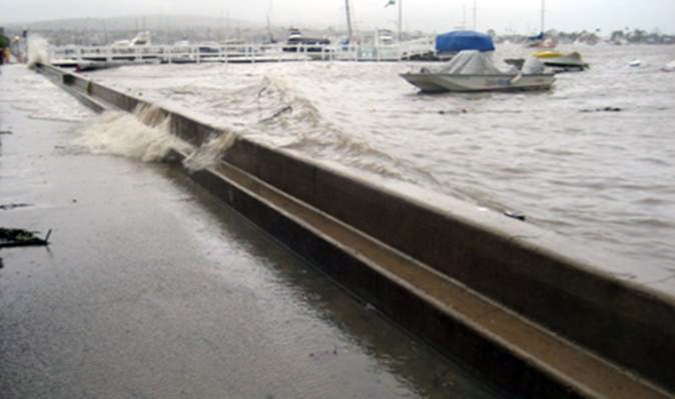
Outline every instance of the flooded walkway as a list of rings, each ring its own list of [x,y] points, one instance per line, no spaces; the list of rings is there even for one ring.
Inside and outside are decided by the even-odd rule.
[[[0,136],[0,204],[21,204],[25,206],[0,208],[0,227],[19,227],[43,233],[53,229],[49,247],[0,249],[0,388],[5,398],[34,397],[67,398],[77,397],[322,398],[441,397],[482,398],[497,397],[490,389],[380,316],[369,305],[358,302],[318,272],[196,186],[169,165],[144,163],[120,157],[90,155],[72,146],[79,124],[67,112],[87,113],[56,87],[42,86],[44,78],[17,66],[3,67],[0,101],[0,130],[9,132]],[[40,104],[57,104],[61,111],[49,112]],[[40,99],[31,97],[38,84]]]

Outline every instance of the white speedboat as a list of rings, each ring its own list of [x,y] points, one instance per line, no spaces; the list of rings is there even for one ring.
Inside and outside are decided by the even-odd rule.
[[[435,72],[424,68],[419,72],[400,74],[404,79],[424,92],[464,92],[542,90],[550,89],[555,80],[554,74],[545,70],[543,64],[535,58],[528,60],[520,71],[514,68],[506,71],[500,70],[491,63],[488,56],[475,50],[461,51],[444,67]]]

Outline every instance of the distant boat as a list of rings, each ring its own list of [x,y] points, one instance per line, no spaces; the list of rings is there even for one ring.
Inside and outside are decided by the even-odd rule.
[[[148,31],[143,31],[145,32],[140,32],[131,40],[130,45],[130,46],[134,47],[135,46],[147,46],[151,45],[151,39],[150,32]]]
[[[545,66],[551,68],[556,73],[572,71],[582,71],[591,67],[590,65],[582,60],[580,53],[576,52],[573,52],[566,54],[554,51],[541,51],[533,54],[533,56],[540,60]],[[525,59],[520,58],[518,59],[506,59],[505,62],[520,69],[525,62]]]
[[[220,52],[220,47],[221,47],[219,43],[212,41],[206,41],[208,42],[203,42],[199,43],[196,45],[198,50],[200,54],[212,55],[217,54]]]
[[[541,22],[540,33],[536,35],[529,37],[526,46],[530,48],[555,48],[557,45],[557,41],[553,38],[545,38],[545,0],[541,0]]]
[[[580,53],[575,51],[570,53],[565,54],[554,51],[541,51],[534,54],[534,56],[542,61],[547,67],[552,67],[556,72],[565,71],[582,71],[589,68],[589,64],[583,61]]]
[[[330,45],[330,40],[323,38],[312,38],[304,37],[301,31],[295,28],[291,28],[289,31],[289,35],[286,43],[282,50],[286,52],[322,52],[326,50],[326,47]]]
[[[473,92],[498,91],[546,90],[550,89],[555,80],[554,74],[545,72],[543,64],[535,58],[531,58],[523,67],[522,71],[513,70],[509,71],[502,71],[493,65],[486,55],[476,50],[466,50],[458,53],[446,66],[435,72],[424,68],[418,73],[407,73],[399,75],[404,79],[424,92]]]
[[[375,39],[376,41],[375,46],[385,46],[397,44],[395,39],[392,31],[387,29],[376,29]]]
[[[122,39],[124,40],[120,40],[113,42],[111,46],[114,47],[121,47],[119,48],[129,47],[131,42],[131,41],[127,39]]]
[[[149,30],[138,33],[132,40],[120,40],[115,42],[110,46],[114,49],[112,51],[115,55],[113,61],[149,60],[154,60],[158,58],[156,55],[144,55],[147,50],[145,48],[151,45],[151,38]],[[94,63],[90,65],[83,63],[80,67],[84,70],[89,70],[100,69],[110,67],[106,57],[87,57],[86,61],[94,61]],[[107,61],[101,65],[98,61]],[[143,50],[142,51],[138,48],[144,48]],[[113,63],[117,67],[117,63]],[[118,54],[124,54],[121,56]]]
[[[675,72],[675,60],[669,63],[661,69],[664,72]]]
[[[632,67],[640,67],[641,65],[641,60],[637,59],[630,62],[629,61],[629,66]]]
[[[536,40],[529,40],[527,46],[527,47],[532,48],[544,48],[551,49],[556,47],[557,45],[557,40],[553,38],[544,38],[546,39]],[[534,37],[538,37],[540,36],[532,36]],[[543,37],[543,33],[541,34],[542,36],[541,37]]]
[[[164,56],[162,62],[181,63],[190,63],[195,62],[196,58],[195,54],[192,53],[193,45],[187,40],[181,40],[174,43],[172,48],[170,50],[170,55]]]
[[[143,32],[139,32],[134,38],[130,40],[126,39],[116,41],[112,43],[111,47],[121,48],[128,47],[149,46],[151,43],[150,31],[145,31]]]

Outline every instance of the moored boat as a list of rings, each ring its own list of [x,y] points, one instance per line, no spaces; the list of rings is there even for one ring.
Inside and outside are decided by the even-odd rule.
[[[326,47],[330,45],[330,40],[323,38],[314,38],[304,37],[299,29],[291,28],[289,31],[289,35],[286,44],[283,48],[283,52],[321,52],[326,51]]]
[[[590,65],[584,61],[579,53],[575,51],[567,54],[555,51],[542,51],[533,53],[533,57],[538,59],[547,67],[551,68],[552,71],[556,73],[574,71],[582,71],[590,68]],[[520,69],[526,61],[523,58],[505,59],[506,64],[512,65]]]
[[[552,68],[556,71],[574,71],[572,70],[582,71],[589,68],[589,64],[583,61],[580,53],[575,51],[570,53],[565,54],[555,51],[541,51],[534,53],[534,57],[539,59],[547,66]]]
[[[486,55],[474,50],[460,52],[443,68],[435,72],[424,68],[420,72],[400,74],[401,77],[424,92],[466,92],[499,91],[546,90],[550,89],[555,80],[554,74],[545,70],[541,62],[534,58],[527,61],[521,71],[514,69],[503,71],[494,66]]]

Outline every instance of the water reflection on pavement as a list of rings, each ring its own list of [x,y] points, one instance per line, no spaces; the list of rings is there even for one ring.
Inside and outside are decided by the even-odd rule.
[[[32,204],[0,212],[0,225],[43,231],[54,229],[49,248],[2,249],[0,275],[0,391],[5,398],[41,397],[58,398],[74,397],[325,398],[443,397],[490,398],[496,395],[478,381],[381,317],[371,306],[358,302],[323,276],[197,187],[168,164],[146,164],[119,157],[97,156],[75,151],[69,144],[77,135],[77,121],[32,118],[14,105],[42,78],[18,67],[9,67],[0,78],[7,89],[0,97],[0,129],[13,132],[0,138],[0,202]],[[42,97],[57,96],[64,110],[79,106],[55,88],[42,87]]]

